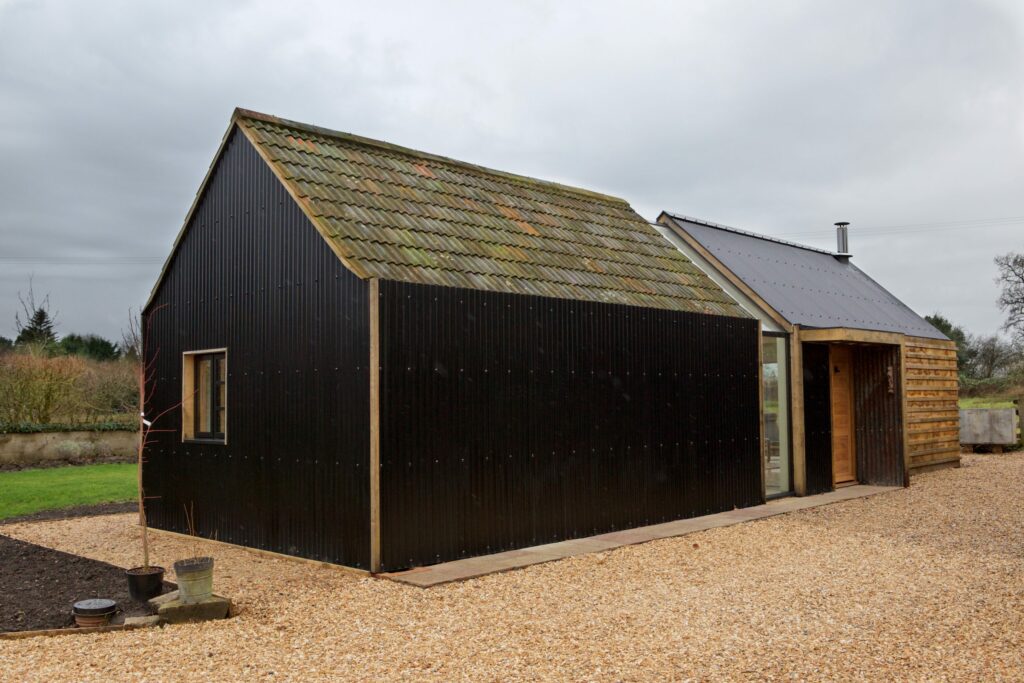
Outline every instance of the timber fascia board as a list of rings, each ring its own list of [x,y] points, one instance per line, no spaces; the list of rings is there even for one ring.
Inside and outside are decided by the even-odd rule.
[[[900,333],[873,331],[850,328],[818,328],[814,329],[802,328],[799,333],[800,341],[805,342],[839,342],[885,344],[900,346],[903,342],[906,336]]]
[[[690,247],[715,268],[725,278],[751,300],[772,320],[790,334],[793,330],[793,324],[772,307],[745,282],[709,251],[683,227],[677,223],[669,213],[662,212],[657,219],[657,223],[670,229]]]

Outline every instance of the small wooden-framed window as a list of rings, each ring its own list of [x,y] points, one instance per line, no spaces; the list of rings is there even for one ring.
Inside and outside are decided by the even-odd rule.
[[[182,440],[214,443],[227,443],[227,349],[210,349],[199,351],[190,351],[183,354]]]

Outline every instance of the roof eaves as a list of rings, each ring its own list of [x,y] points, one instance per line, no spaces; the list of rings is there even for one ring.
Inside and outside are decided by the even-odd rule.
[[[837,253],[762,235],[671,212],[663,211],[658,220],[665,216],[670,219],[670,223],[685,232],[680,222],[687,222],[769,242],[835,257]],[[890,299],[890,304],[898,307],[917,318],[937,333],[943,339],[949,339],[943,333],[928,322],[900,299],[849,260],[845,260],[845,264],[861,277],[870,282],[881,292]],[[863,326],[847,326],[851,329],[860,329],[872,331],[892,331],[881,327],[876,323],[869,323]],[[802,327],[814,328],[817,326],[800,323]],[[831,322],[827,327],[836,327]],[[903,332],[908,335],[912,332]]]
[[[189,224],[201,200],[219,162],[231,134],[238,123],[233,116],[227,128],[224,133],[200,185],[195,194],[183,222],[176,235],[170,251],[164,262],[147,299],[141,310],[143,314],[153,302],[183,239]]]
[[[942,339],[952,341],[948,336],[929,322],[925,317],[920,315],[876,280],[854,264],[850,263],[849,265],[866,279],[875,284],[878,288],[892,299],[896,304],[919,318],[937,333],[942,336]]]

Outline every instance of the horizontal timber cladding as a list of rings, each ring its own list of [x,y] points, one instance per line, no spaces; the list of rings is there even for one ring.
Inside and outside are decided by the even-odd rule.
[[[958,373],[955,342],[907,337],[904,344],[906,372],[907,412],[908,450],[911,473],[917,468],[947,463],[958,463],[960,458],[959,451]]]
[[[899,346],[891,345],[855,345],[851,347],[853,354],[853,378],[855,443],[858,483],[877,485],[904,485],[903,434],[901,417],[902,405]]]
[[[806,495],[829,491],[833,489],[832,462],[831,392],[831,376],[828,344],[804,343],[802,347],[803,369],[804,414],[806,485]]]
[[[382,569],[394,570],[716,512],[762,503],[759,437],[758,324],[755,320],[384,281],[380,284],[381,404],[381,535]]]
[[[144,474],[147,517],[153,527],[186,533],[185,507],[192,508],[197,534],[217,540],[367,569],[369,560],[369,408],[368,285],[345,269],[245,138],[236,132],[229,138],[145,319],[151,326],[145,347],[145,356],[154,366],[155,383],[145,407],[150,417],[164,411],[147,447]],[[182,352],[210,348],[227,348],[227,444],[183,443],[181,431]]]

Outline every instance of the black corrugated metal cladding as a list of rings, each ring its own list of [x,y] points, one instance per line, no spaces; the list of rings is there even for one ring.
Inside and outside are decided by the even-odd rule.
[[[380,288],[381,342],[381,469],[382,569],[393,570],[716,512],[762,503],[759,416],[758,323],[752,320],[383,281]]]
[[[902,407],[899,347],[892,345],[862,345],[853,347],[855,448],[857,461],[857,478],[860,483],[882,485],[904,485]]]
[[[828,344],[802,343],[803,371],[806,485],[806,494],[814,494],[829,491],[833,489],[832,457],[831,404],[831,376]]]
[[[144,469],[147,517],[154,527],[186,532],[183,505],[194,506],[195,523],[200,536],[299,556],[365,568],[369,562],[369,407],[368,286],[344,268],[246,139],[236,131],[229,142],[154,301],[146,311],[152,325],[144,355],[155,362],[155,385],[146,407],[151,417],[181,401],[182,351],[227,347],[228,445],[183,444],[181,440],[180,410],[169,411],[155,427],[171,431],[154,433]]]

